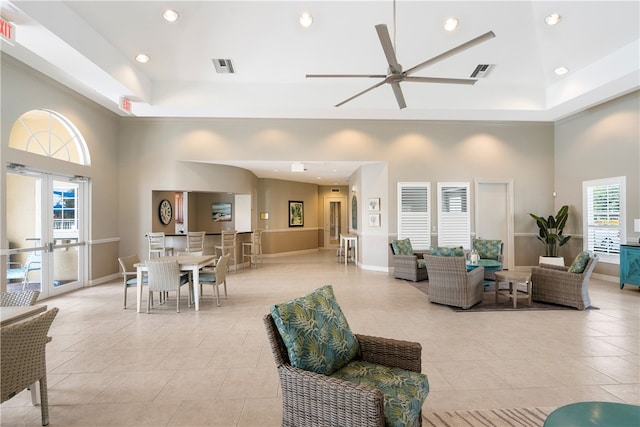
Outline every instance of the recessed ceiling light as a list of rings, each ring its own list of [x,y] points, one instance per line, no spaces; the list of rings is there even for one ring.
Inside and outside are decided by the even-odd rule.
[[[163,12],[163,17],[166,21],[170,22],[174,22],[178,19],[179,15],[178,12],[173,9],[168,9]]]
[[[444,28],[447,31],[452,31],[457,28],[459,22],[457,18],[453,17],[449,18],[445,21]]]
[[[548,15],[545,19],[546,24],[550,26],[556,25],[557,24],[562,21],[562,16],[556,13],[555,13]]]
[[[142,63],[147,63],[150,59],[150,57],[148,55],[144,54],[138,54],[135,58],[137,62]]]
[[[312,25],[313,21],[313,17],[307,12],[305,12],[300,15],[299,19],[300,25],[306,28],[310,27]]]
[[[569,71],[567,67],[562,66],[557,68],[554,71],[556,75],[563,75],[567,73]]]

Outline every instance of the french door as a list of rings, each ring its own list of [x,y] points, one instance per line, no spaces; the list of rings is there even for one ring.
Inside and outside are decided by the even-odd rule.
[[[41,292],[40,298],[46,298],[81,287],[86,275],[86,202],[87,184],[85,180],[26,170],[16,173],[7,173],[7,234],[9,246],[8,251],[11,263],[8,268],[21,267],[26,270],[22,277],[13,277],[7,284],[7,291],[26,289],[37,290]]]

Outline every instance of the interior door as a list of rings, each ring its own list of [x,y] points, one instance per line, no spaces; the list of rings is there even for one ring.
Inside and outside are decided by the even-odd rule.
[[[514,270],[513,227],[513,200],[512,183],[509,181],[502,182],[490,181],[477,181],[475,191],[475,204],[476,208],[475,223],[476,238],[489,239],[498,239],[503,241],[503,265],[505,269]]]
[[[7,173],[7,234],[9,242],[8,254],[12,263],[9,267],[26,266],[28,261],[38,259],[39,265],[33,262],[28,265],[30,269],[24,278],[8,280],[7,290],[12,291],[27,289],[40,290],[42,299],[81,287],[86,272],[85,237],[85,197],[87,183],[82,180],[31,171],[23,171],[19,173]]]
[[[348,225],[347,216],[347,197],[339,197],[329,196],[324,198],[324,248],[330,249],[339,247],[340,243],[340,234],[346,234]]]

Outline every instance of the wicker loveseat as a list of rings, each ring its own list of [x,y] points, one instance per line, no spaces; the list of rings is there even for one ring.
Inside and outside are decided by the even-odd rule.
[[[591,305],[588,289],[588,284],[592,273],[599,259],[597,255],[590,256],[582,272],[572,272],[577,260],[584,253],[580,253],[571,267],[543,264],[536,267],[532,267],[531,273],[532,289],[532,300],[537,301],[568,306],[583,310]]]
[[[484,268],[480,266],[470,271],[467,271],[466,264],[466,260],[464,256],[451,256],[423,255],[429,271],[429,281],[428,296],[430,302],[448,305],[458,307],[465,309],[469,308],[483,300],[484,286]]]
[[[394,277],[415,282],[428,279],[428,272],[423,257],[424,254],[420,252],[414,252],[409,238],[395,241],[389,244],[393,258],[394,273]]]
[[[290,302],[297,305],[282,317],[277,313],[281,305],[271,307],[272,314],[264,315],[264,322],[281,383],[283,411],[282,427],[343,427],[348,426],[371,427],[397,426],[416,427],[422,425],[421,407],[429,391],[427,376],[421,373],[421,347],[419,343],[361,335],[351,333],[337,304],[332,303],[333,292],[330,286],[325,286],[306,296]],[[357,346],[352,359],[332,373],[319,373],[318,369],[295,367],[307,363],[324,362],[331,358],[326,355],[327,348],[345,349],[345,336],[350,337]],[[312,325],[308,334],[291,334],[289,327],[300,328],[302,323]],[[311,307],[306,297],[321,294],[320,307]],[[298,342],[316,334],[311,344]],[[332,326],[327,324],[335,320],[339,323]],[[323,312],[327,315],[323,320]]]

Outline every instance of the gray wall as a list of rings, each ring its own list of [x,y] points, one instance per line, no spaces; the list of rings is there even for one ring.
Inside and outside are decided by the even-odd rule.
[[[572,206],[571,233],[581,234],[581,181],[608,176],[627,175],[628,219],[640,217],[638,106],[638,92],[577,115],[556,124],[519,122],[427,122],[407,121],[247,119],[168,119],[120,118],[3,54],[2,59],[2,157],[0,179],[4,191],[6,160],[44,168],[55,172],[89,176],[91,180],[91,280],[117,272],[116,257],[120,254],[146,255],[145,233],[152,228],[153,213],[152,190],[226,191],[258,196],[256,215],[261,211],[273,211],[273,190],[284,185],[262,181],[246,170],[225,166],[213,166],[199,161],[232,160],[355,160],[376,162],[354,174],[348,188],[355,184],[360,209],[358,232],[367,248],[364,263],[367,267],[385,269],[388,255],[387,241],[396,234],[396,186],[398,181],[431,181],[434,192],[437,181],[512,180],[514,184],[516,265],[533,265],[542,250],[535,238],[536,228],[528,212],[552,213],[564,202]],[[75,123],[87,140],[92,158],[91,168],[61,164],[6,148],[10,129],[19,114],[38,108],[48,108],[60,112]],[[309,187],[302,186],[305,203],[305,233],[300,235],[304,247],[319,243],[318,200],[307,203]],[[369,197],[381,197],[383,228],[371,229],[366,226],[366,202]],[[6,222],[0,221],[0,238],[6,243]],[[282,225],[273,225],[271,232],[288,232]],[[5,194],[3,190],[0,211],[4,219]],[[298,199],[294,193],[282,195],[283,199]],[[271,245],[285,251],[287,247],[271,241]],[[435,203],[432,220],[437,224]],[[617,276],[617,266],[609,271]]]

